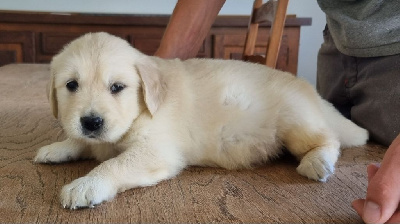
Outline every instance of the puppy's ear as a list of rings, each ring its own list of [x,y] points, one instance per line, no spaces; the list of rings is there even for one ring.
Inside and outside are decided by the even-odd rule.
[[[58,104],[56,94],[56,90],[54,84],[54,77],[55,75],[53,71],[51,71],[50,78],[50,80],[47,86],[47,95],[50,105],[52,112],[55,118],[58,118]]]
[[[156,62],[149,57],[143,57],[140,62],[136,64],[136,68],[141,78],[145,104],[152,115],[156,112],[164,100],[167,91],[167,87],[166,83],[161,74]]]

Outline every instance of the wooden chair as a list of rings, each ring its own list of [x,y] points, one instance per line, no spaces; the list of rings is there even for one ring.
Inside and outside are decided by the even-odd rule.
[[[270,0],[266,3],[263,4],[263,0],[255,0],[253,6],[253,10],[251,15],[244,49],[243,56],[243,60],[255,62],[267,65],[268,67],[276,68],[277,60],[286,18],[286,15],[288,3],[289,0],[277,0],[277,2]],[[263,22],[269,21],[273,18],[272,26],[270,32],[270,36],[268,42],[267,51],[265,57],[260,55],[254,55],[254,51],[257,37],[259,24]],[[274,4],[277,4],[276,9]]]

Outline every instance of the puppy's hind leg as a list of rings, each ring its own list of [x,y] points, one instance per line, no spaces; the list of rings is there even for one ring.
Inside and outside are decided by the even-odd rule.
[[[34,157],[34,162],[39,163],[58,163],[77,160],[79,159],[92,158],[90,151],[87,147],[87,145],[81,142],[69,138],[66,140],[61,142],[57,142],[43,147],[39,149],[37,154],[35,158]]]
[[[335,165],[340,153],[340,143],[337,136],[329,126],[323,112],[323,106],[321,103],[321,99],[316,92],[314,88],[304,81],[299,80],[291,84],[285,93],[284,101],[278,122],[278,137],[287,149],[301,161],[297,168],[297,172],[302,175],[314,180],[325,181],[334,171]]]
[[[281,138],[286,148],[300,160],[300,164],[297,168],[298,173],[311,179],[324,182],[334,171],[336,162],[340,153],[340,144],[339,142],[329,129],[324,127],[323,119],[318,122],[318,118],[316,122],[309,122],[299,125],[292,126],[287,130],[285,132]]]

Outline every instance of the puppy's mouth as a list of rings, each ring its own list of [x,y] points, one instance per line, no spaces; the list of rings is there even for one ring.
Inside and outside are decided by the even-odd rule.
[[[102,116],[99,116],[94,113],[92,113],[87,116],[78,116],[77,119],[75,117],[75,122],[63,123],[65,129],[70,137],[79,139],[86,142],[90,144],[95,144],[107,142],[108,143],[114,143],[118,141],[122,137],[124,133],[118,132],[120,130],[111,125],[113,123],[109,120],[103,119]]]
[[[92,133],[86,134],[88,133],[83,133],[84,136],[91,139],[95,139],[99,138],[99,134]]]
[[[103,137],[103,132],[102,130],[96,131],[89,131],[81,127],[81,138],[87,141],[95,143],[104,141]]]

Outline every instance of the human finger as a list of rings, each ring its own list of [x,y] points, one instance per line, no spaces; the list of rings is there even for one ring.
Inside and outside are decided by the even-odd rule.
[[[397,210],[392,216],[386,223],[400,223],[400,211]]]
[[[352,202],[352,206],[356,212],[357,212],[360,217],[362,217],[363,213],[364,203],[365,203],[365,199],[357,199]]]
[[[400,168],[400,135],[392,144],[387,151],[382,161],[381,166],[378,170],[372,166],[369,169],[371,177],[368,184],[366,200],[362,214],[363,220],[367,223],[384,223],[390,219],[397,209],[400,199],[400,189],[397,187],[400,186],[400,174],[397,172]]]
[[[380,164],[371,164],[367,166],[368,182],[370,182],[370,181],[375,175],[378,170],[379,170]]]

